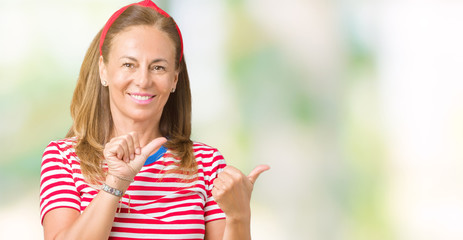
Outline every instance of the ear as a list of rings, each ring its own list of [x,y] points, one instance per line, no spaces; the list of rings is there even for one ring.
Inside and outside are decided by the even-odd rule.
[[[106,64],[104,62],[103,56],[100,56],[99,59],[99,72],[101,84],[103,85],[103,81],[107,81],[107,73]]]
[[[173,84],[172,88],[176,89],[177,87],[176,88],[178,81],[179,73],[178,69],[175,73]]]

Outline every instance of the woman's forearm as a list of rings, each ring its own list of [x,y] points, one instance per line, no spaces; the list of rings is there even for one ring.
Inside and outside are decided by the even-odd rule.
[[[250,226],[250,216],[247,216],[240,219],[227,218],[224,233],[223,240],[249,240],[251,239]]]
[[[73,223],[67,228],[58,233],[54,239],[108,239],[114,219],[115,215],[120,199],[121,198],[101,190]],[[109,175],[106,181],[106,185],[113,186],[118,189],[126,189],[129,184],[118,181]]]

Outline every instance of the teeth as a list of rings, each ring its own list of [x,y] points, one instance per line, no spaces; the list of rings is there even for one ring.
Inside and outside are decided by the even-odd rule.
[[[147,100],[151,98],[150,96],[143,96],[135,95],[131,95],[132,97],[138,100]]]

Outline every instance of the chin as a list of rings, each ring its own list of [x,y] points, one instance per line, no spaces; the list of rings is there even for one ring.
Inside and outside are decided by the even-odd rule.
[[[137,122],[144,121],[153,121],[153,123],[155,122],[157,118],[155,117],[159,114],[152,113],[148,113],[145,111],[136,111],[138,112],[133,112],[128,115],[132,120]]]

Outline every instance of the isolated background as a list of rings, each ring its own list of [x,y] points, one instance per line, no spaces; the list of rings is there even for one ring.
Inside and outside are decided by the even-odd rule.
[[[193,138],[219,148],[229,163],[248,173],[256,164],[267,163],[273,168],[259,177],[253,196],[252,234],[254,239],[377,240],[393,239],[406,240],[463,239],[463,81],[463,2],[447,0],[412,1],[408,0],[290,0],[286,1],[266,0],[165,0],[156,2],[174,17],[182,31],[193,94]],[[38,196],[41,155],[49,141],[64,137],[71,124],[69,106],[83,56],[91,40],[113,12],[132,1],[109,0],[91,1],[26,0],[0,2],[0,239],[43,239],[39,217]]]

